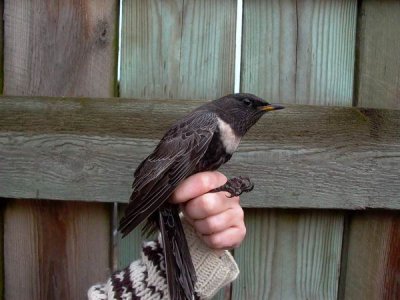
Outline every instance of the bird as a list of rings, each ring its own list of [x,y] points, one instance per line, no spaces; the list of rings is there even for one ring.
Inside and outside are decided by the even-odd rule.
[[[133,190],[127,207],[118,228],[124,237],[147,218],[143,231],[146,234],[160,230],[164,254],[168,288],[170,299],[177,300],[194,300],[194,287],[197,279],[179,214],[179,206],[169,203],[169,199],[176,188],[183,180],[192,175],[199,172],[215,170],[230,159],[240,143],[241,139],[252,126],[267,112],[283,109],[281,105],[269,103],[256,95],[248,93],[234,93],[206,103],[174,123],[164,135],[152,153],[139,164],[134,173]],[[209,192],[227,191],[232,197],[251,190],[254,186],[247,177],[234,177],[222,186]]]

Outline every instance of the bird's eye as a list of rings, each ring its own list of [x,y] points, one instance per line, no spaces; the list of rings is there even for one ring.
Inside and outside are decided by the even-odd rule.
[[[250,106],[252,104],[250,100],[246,98],[243,100],[243,103],[248,106]]]

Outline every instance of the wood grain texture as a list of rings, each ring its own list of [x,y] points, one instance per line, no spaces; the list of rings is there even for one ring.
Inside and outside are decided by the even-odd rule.
[[[345,231],[348,241],[348,245],[344,250],[345,258],[341,276],[340,299],[400,299],[400,238],[400,216],[398,212],[380,211],[382,212],[359,212],[352,215],[349,219],[349,228]],[[359,106],[382,108],[400,108],[400,70],[399,57],[400,43],[396,37],[400,34],[399,26],[400,22],[398,17],[400,6],[397,1],[372,1],[361,1],[358,24],[358,37],[355,104]]]
[[[138,97],[147,99],[162,98],[208,99],[215,98],[233,91],[234,79],[234,69],[236,6],[236,2],[232,0],[213,1],[177,0],[160,1],[156,0],[146,1],[123,1],[121,53],[121,63],[120,96],[125,97]],[[115,120],[115,124],[124,124],[131,128],[136,119],[139,123],[146,119],[154,125],[159,124],[161,131],[152,129],[134,143],[140,147],[147,144],[149,146],[141,149],[132,146],[131,140],[127,139],[129,146],[122,151],[135,155],[127,160],[123,158],[124,166],[118,166],[119,172],[126,173],[117,175],[122,188],[112,189],[114,195],[111,199],[125,202],[129,197],[133,171],[139,162],[146,157],[156,143],[154,137],[159,138],[166,127],[165,123],[155,117],[141,115],[140,110],[135,112],[127,108],[120,111],[123,115],[126,111],[134,112],[124,123]],[[140,229],[135,229],[125,240],[119,240],[118,253],[119,260],[117,265],[122,266],[137,258],[142,240]],[[169,107],[169,101],[162,104],[155,102],[163,107],[164,113],[172,107],[182,112],[182,102],[175,102],[176,105]],[[117,189],[124,193],[118,195]],[[129,132],[126,136],[133,137]],[[147,106],[144,102],[140,104]]]
[[[4,93],[10,95],[79,96],[106,97],[115,96],[117,39],[117,13],[118,1],[73,0],[65,1],[38,1],[19,0],[5,2],[4,17],[4,33],[5,37],[4,58]],[[75,204],[71,202],[50,203],[30,200],[14,202],[7,207],[6,216],[5,250],[6,272],[6,299],[85,299],[87,290],[93,284],[106,279],[110,262],[110,204]],[[31,179],[18,184],[27,184],[28,189],[32,188],[31,182],[40,181],[40,173],[32,170]],[[68,194],[72,192],[65,186],[60,176],[59,186]],[[55,168],[50,171],[57,177],[59,169]],[[40,193],[32,198],[40,198]],[[24,196],[16,194],[16,199]],[[67,153],[64,159],[70,159]],[[68,200],[77,200],[79,196]],[[49,156],[42,152],[42,157]]]
[[[202,1],[191,0],[145,1],[136,1],[124,1],[122,34],[120,95],[124,97],[135,97],[151,99],[156,98],[170,98],[203,99],[218,97],[233,91],[234,75],[235,32],[236,12],[236,2],[231,0],[215,1],[210,0]]]
[[[358,212],[353,215],[350,222],[349,235],[349,243],[347,257],[347,265],[343,272],[345,276],[342,299],[400,299],[400,259],[399,255],[400,251],[400,216],[399,212],[380,211],[375,212]]]
[[[4,239],[5,265],[5,299],[86,299],[87,289],[96,282],[104,281],[110,270],[106,267],[109,260],[110,228],[105,219],[109,219],[109,207],[103,204],[68,202],[42,201],[31,200],[31,201],[14,200],[8,204],[5,213]]]
[[[4,38],[3,40],[4,34],[4,23],[3,18],[1,18],[0,27],[0,94],[3,94],[4,74]],[[2,17],[4,13],[4,0],[0,0],[0,13]],[[2,292],[0,295],[3,295]]]
[[[239,265],[241,274],[233,287],[233,299],[336,299],[343,226],[343,215],[339,212],[302,211],[284,210],[261,210],[249,209],[245,211],[247,234],[244,242],[241,247],[235,250],[235,258]]]
[[[0,99],[0,182],[0,197],[11,197],[126,202],[129,197],[133,171],[138,164],[154,147],[169,125],[185,113],[203,102],[175,100],[86,99],[28,98],[11,98]],[[241,174],[252,176],[257,187],[251,194],[242,196],[244,206],[257,207],[338,208],[361,209],[368,207],[398,209],[400,148],[400,111],[349,108],[288,105],[285,110],[266,115],[246,136],[233,158],[222,170],[230,176]]]
[[[276,1],[251,0],[244,2],[244,10],[241,91],[254,92],[272,101],[282,101],[290,103],[328,105],[344,105],[351,106],[353,93],[354,55],[357,9],[357,0],[344,0],[296,1],[292,0]]]
[[[244,1],[244,12],[241,90],[258,94],[275,102],[324,105],[352,106],[355,53],[354,52],[357,11],[356,0],[334,1],[287,1]],[[302,112],[298,115],[302,120],[303,128],[295,134],[288,127],[300,125],[293,114],[278,132],[270,131],[279,120],[272,119],[283,115],[272,115],[271,124],[259,124],[261,128],[267,133],[256,147],[243,143],[243,151],[259,158],[251,163],[247,160],[238,163],[244,172],[250,163],[253,178],[270,178],[260,184],[267,192],[260,197],[269,203],[274,202],[274,190],[278,187],[280,195],[279,204],[292,200],[288,207],[311,207],[304,203],[314,203],[316,208],[329,206],[334,207],[350,208],[347,204],[368,201],[369,193],[357,198],[367,189],[373,193],[372,185],[362,183],[364,176],[372,177],[363,172],[371,169],[371,165],[364,170],[365,164],[376,160],[370,156],[364,159],[369,147],[355,141],[356,137],[342,139],[345,130],[359,135],[359,127],[348,124],[344,130],[340,129],[342,122],[332,115],[323,121],[317,113],[309,114]],[[246,214],[247,240],[235,253],[242,275],[233,287],[233,299],[337,299],[344,220],[344,212],[258,210]],[[314,132],[313,123],[320,120],[335,127],[330,133],[320,126]],[[281,134],[287,142],[294,137],[299,138],[298,142],[278,143],[275,134]],[[347,120],[364,119],[362,111],[358,116],[354,115]],[[254,172],[262,160],[263,173]],[[275,145],[268,149],[263,147],[273,141]],[[355,192],[354,186],[361,187]]]
[[[5,2],[4,17],[4,33],[5,37],[4,60],[4,93],[10,95],[78,96],[114,96],[116,49],[117,1],[97,0],[77,1],[39,1],[18,0]]]
[[[400,2],[396,1],[382,1],[372,0],[372,1],[362,1],[358,32],[359,37],[357,57],[358,57],[357,84],[357,101],[359,106],[381,108],[400,108],[400,20],[399,16],[400,12]]]

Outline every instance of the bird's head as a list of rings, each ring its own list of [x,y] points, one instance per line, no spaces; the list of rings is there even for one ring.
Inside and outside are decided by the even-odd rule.
[[[283,106],[276,104],[271,104],[260,98],[252,94],[246,93],[238,93],[225,96],[213,102],[218,109],[218,114],[224,121],[228,122],[231,126],[238,134],[243,135],[266,113],[271,111],[283,109]]]

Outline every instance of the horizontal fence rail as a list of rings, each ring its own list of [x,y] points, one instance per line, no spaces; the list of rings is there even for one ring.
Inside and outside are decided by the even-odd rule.
[[[0,197],[117,202],[128,202],[134,168],[149,154],[168,127],[177,119],[204,102],[195,100],[163,100],[64,98],[34,97],[0,97]],[[400,181],[400,110],[393,110],[322,106],[288,105],[285,110],[268,114],[246,135],[233,159],[221,170],[229,176],[247,175],[254,179],[255,191],[242,197],[244,207],[330,208],[351,209],[380,208],[399,209]]]

